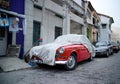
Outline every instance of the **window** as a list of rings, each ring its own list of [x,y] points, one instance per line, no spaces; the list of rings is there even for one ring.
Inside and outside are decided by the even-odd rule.
[[[33,21],[33,45],[40,37],[41,27],[41,23],[36,21]]]
[[[58,36],[62,35],[62,28],[60,27],[55,27],[55,40]]]
[[[106,24],[102,24],[102,28],[105,29],[106,29]]]
[[[84,4],[84,2],[85,1],[81,0],[82,7],[86,6]]]
[[[96,23],[95,18],[93,18],[93,23],[95,26]]]

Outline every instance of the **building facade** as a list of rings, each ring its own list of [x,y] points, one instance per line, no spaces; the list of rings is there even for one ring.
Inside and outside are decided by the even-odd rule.
[[[83,20],[84,12],[84,1],[82,0],[80,0],[80,4],[79,4],[72,0],[25,0],[25,11],[27,26],[26,24],[25,41],[24,40],[25,47],[24,45],[25,52],[40,38],[42,38],[42,44],[44,44],[52,42],[59,36],[63,34],[85,34],[84,19]]]
[[[59,36],[65,34],[81,34],[86,35],[91,42],[92,43],[94,43],[98,41],[103,40],[105,39],[110,40],[111,36],[110,37],[111,31],[111,25],[113,22],[113,21],[112,17],[106,16],[107,15],[98,14],[91,4],[91,2],[82,0],[16,0],[18,1],[12,0],[7,0],[7,3],[2,3],[6,1],[6,0],[0,0],[0,21],[2,21],[2,23],[0,23],[0,56],[6,55],[6,50],[7,52],[8,45],[12,44],[14,45],[19,44],[21,45],[20,52],[20,58],[23,58],[23,55],[33,46],[36,41],[40,40],[40,43],[37,44],[46,44],[52,42]],[[105,23],[106,25],[106,30],[103,29]],[[7,23],[4,24],[4,19]],[[13,22],[14,22],[14,24],[10,24]],[[11,28],[12,26],[12,30]]]
[[[18,1],[12,0],[0,0],[0,56],[5,56],[6,54],[8,45],[12,44],[14,45],[19,44],[21,45],[20,54],[20,58],[22,58],[24,49],[24,38],[23,31],[23,29],[24,31],[23,26],[24,28],[23,23],[24,25],[23,21],[25,20],[24,11],[24,0],[16,0]]]
[[[92,43],[96,43],[98,40],[98,31],[99,27],[98,22],[99,24],[100,19],[96,11],[93,7],[90,1],[85,1],[85,15],[86,19],[85,17],[86,23],[85,22],[86,28],[86,35],[90,41]]]
[[[120,28],[118,27],[114,27],[116,26],[112,27],[112,38],[111,36],[112,40],[112,41],[116,42],[120,42],[120,33],[119,32]]]
[[[101,22],[100,20],[99,26],[100,26],[99,30],[100,34],[99,41],[111,41],[111,36],[112,32],[111,27],[112,23],[114,23],[114,22],[113,18],[107,15],[101,14],[99,12],[98,16],[99,15]]]

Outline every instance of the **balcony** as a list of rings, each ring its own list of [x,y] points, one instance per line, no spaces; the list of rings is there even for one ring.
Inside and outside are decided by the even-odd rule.
[[[60,2],[58,3],[53,2],[55,1],[49,0],[45,0],[45,8],[48,10],[61,16],[63,16],[64,13],[63,8],[64,7],[62,7]],[[43,0],[38,0],[38,2],[34,2],[34,4],[39,6],[42,7],[43,5]],[[60,4],[59,5],[59,3],[60,3]]]
[[[76,10],[79,14],[83,15],[84,13],[84,7],[83,7],[79,4],[74,1],[70,1],[69,4],[71,8],[72,9]]]
[[[46,5],[46,9],[47,9],[59,15],[63,16],[64,13],[63,8],[63,7],[50,0],[47,0],[45,4]]]
[[[83,18],[81,18],[73,13],[71,11],[71,20],[72,20],[83,25],[84,25],[84,21]]]

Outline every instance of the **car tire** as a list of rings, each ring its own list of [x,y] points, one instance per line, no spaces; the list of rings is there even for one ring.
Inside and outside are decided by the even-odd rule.
[[[109,57],[109,51],[106,51],[106,57]]]
[[[24,56],[24,60],[27,64],[30,60],[30,56],[28,55],[26,56]]]
[[[92,61],[93,61],[94,57],[92,56],[91,55],[89,59],[87,60]]]
[[[111,55],[113,55],[113,50],[111,50]]]
[[[75,54],[71,54],[69,58],[68,57],[68,61],[65,65],[65,69],[69,71],[70,70],[74,70],[76,67],[77,63]]]

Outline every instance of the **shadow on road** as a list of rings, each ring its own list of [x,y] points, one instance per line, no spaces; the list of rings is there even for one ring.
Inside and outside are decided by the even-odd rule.
[[[64,67],[64,65],[59,65],[51,66],[43,64],[39,64],[41,65],[38,65],[37,69],[43,70],[44,72],[44,70],[56,72],[62,72],[66,71]]]

